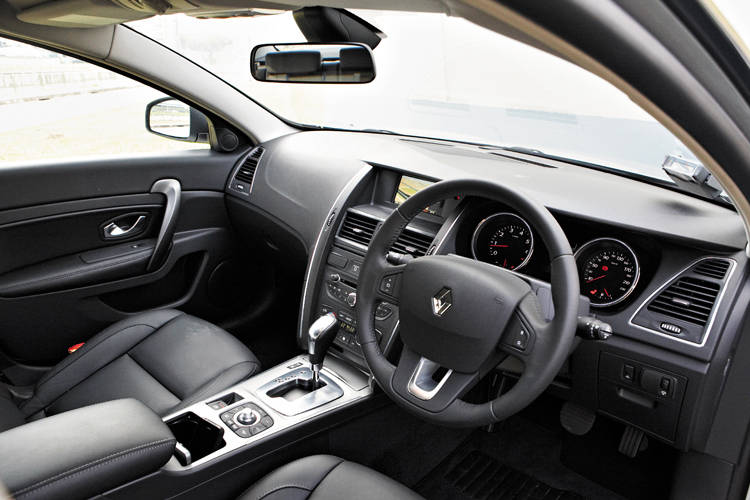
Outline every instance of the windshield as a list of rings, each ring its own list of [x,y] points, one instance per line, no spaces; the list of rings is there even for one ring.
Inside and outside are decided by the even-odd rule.
[[[290,13],[245,18],[202,20],[183,16],[164,16],[128,25],[178,52],[221,77],[282,118],[301,124],[343,129],[370,130],[507,147],[535,148],[546,154],[575,159],[669,181],[661,166],[668,154],[695,160],[695,156],[669,131],[609,83],[571,63],[463,20],[441,14],[371,11],[352,11],[388,35],[374,50],[377,74],[373,83],[357,85],[315,85],[257,82],[250,76],[250,51],[258,44],[306,41]]]

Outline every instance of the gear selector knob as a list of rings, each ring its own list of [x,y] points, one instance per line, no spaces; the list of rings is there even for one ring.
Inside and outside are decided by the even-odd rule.
[[[319,373],[324,359],[329,347],[335,339],[339,328],[339,323],[336,316],[332,311],[327,314],[322,316],[311,325],[308,332],[308,348],[309,360],[312,366],[314,390],[319,384]]]

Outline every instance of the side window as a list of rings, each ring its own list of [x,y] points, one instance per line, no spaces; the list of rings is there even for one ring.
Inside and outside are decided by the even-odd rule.
[[[102,155],[124,154],[205,148],[209,145],[175,141],[151,134],[145,130],[145,110],[148,103],[165,95],[160,92],[121,75],[76,59],[21,43],[0,38],[0,145],[0,162],[27,161]]]

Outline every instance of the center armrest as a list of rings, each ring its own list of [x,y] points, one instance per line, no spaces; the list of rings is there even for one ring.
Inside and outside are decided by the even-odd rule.
[[[156,414],[141,402],[131,399],[123,399],[80,408],[23,425],[0,434],[0,478],[16,500],[61,499],[86,499],[156,471],[170,460],[176,441],[170,430]]]

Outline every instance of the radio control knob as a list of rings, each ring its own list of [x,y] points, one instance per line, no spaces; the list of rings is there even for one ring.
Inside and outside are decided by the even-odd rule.
[[[330,280],[335,283],[335,282],[339,282],[341,279],[340,275],[338,274],[333,274],[330,276]]]
[[[355,292],[350,292],[347,297],[346,301],[348,305],[353,307],[355,306],[357,297]]]

